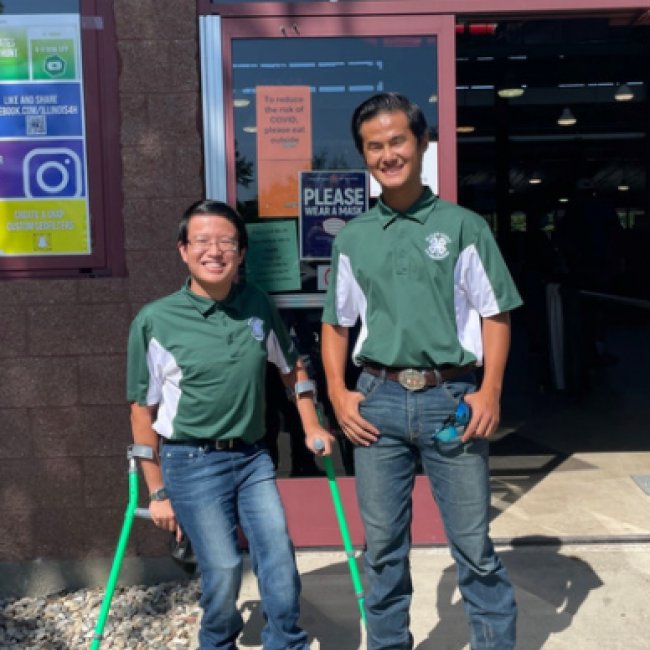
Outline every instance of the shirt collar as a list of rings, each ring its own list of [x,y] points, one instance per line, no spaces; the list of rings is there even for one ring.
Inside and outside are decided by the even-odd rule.
[[[228,296],[224,301],[216,301],[211,298],[201,296],[195,293],[190,289],[191,277],[188,277],[182,290],[190,303],[194,307],[204,316],[217,310],[228,311],[238,311],[241,303],[239,285],[234,283]]]
[[[384,203],[382,197],[378,198],[377,207],[379,214],[379,218],[383,228],[385,229],[398,219],[408,219],[417,221],[423,225],[434,209],[438,199],[428,186],[425,186],[420,198],[404,212],[399,212],[394,210]]]

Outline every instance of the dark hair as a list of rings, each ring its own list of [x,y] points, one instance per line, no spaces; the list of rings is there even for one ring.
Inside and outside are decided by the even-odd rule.
[[[363,154],[363,139],[361,133],[361,127],[364,122],[374,118],[378,115],[384,113],[404,112],[408,120],[408,124],[418,143],[421,143],[428,129],[427,123],[423,113],[419,106],[404,96],[396,93],[380,93],[368,99],[358,106],[353,115],[351,127],[354,140],[359,153]]]
[[[222,217],[232,223],[237,230],[238,236],[238,242],[240,250],[248,248],[248,237],[244,221],[234,209],[224,202],[212,200],[200,200],[189,206],[184,213],[179,224],[178,235],[178,242],[184,244],[188,243],[187,237],[190,218],[196,215],[212,215]]]

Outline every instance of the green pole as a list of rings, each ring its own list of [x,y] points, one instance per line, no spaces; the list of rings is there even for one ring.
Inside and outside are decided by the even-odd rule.
[[[322,459],[324,464],[339,526],[356,596],[358,601],[364,628],[366,625],[366,619],[364,607],[364,593],[353,548],[350,537],[340,494],[336,480],[333,464],[330,456],[324,456]],[[324,448],[323,440],[317,439],[314,444],[314,448],[318,451]],[[318,411],[319,420],[322,422],[320,412]]]
[[[98,650],[99,646],[101,642],[112,599],[118,578],[136,511],[138,499],[138,488],[137,465],[135,458],[129,459],[129,501],[125,515],[125,519],[115,555],[107,586],[91,646],[91,650]]]

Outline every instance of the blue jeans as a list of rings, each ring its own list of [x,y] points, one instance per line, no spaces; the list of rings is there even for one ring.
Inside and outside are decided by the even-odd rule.
[[[354,450],[357,494],[366,537],[365,565],[368,589],[365,601],[368,630],[368,650],[412,650],[413,642],[409,629],[409,613],[412,591],[409,558],[412,511],[411,496],[419,456],[428,476],[457,569],[459,585],[470,627],[470,643],[472,650],[511,650],[515,646],[516,626],[516,607],[513,588],[489,537],[489,517],[490,495],[487,440],[477,440],[464,445],[461,441],[439,442],[431,436],[455,410],[460,397],[476,388],[471,375],[423,391],[408,391],[397,382],[363,372],[356,388],[366,397],[360,404],[360,414],[379,429],[378,441],[368,447],[358,446]]]
[[[262,609],[266,624],[261,634],[264,650],[304,650],[308,649],[306,633],[297,626],[299,614],[300,581],[295,562],[294,547],[289,537],[283,508],[277,488],[272,461],[264,445],[260,443],[224,451],[184,444],[163,444],[161,459],[164,482],[178,521],[193,545],[201,575],[202,594],[200,603],[204,611],[199,636],[201,650],[236,650],[235,642],[243,627],[243,621],[236,605],[242,581],[242,555],[238,544],[237,525],[240,524],[248,540],[253,569],[258,580]]]

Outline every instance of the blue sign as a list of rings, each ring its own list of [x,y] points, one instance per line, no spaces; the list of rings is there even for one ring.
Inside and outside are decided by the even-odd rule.
[[[51,137],[83,137],[81,83],[72,83],[22,83],[0,84],[0,138],[41,139]]]
[[[368,209],[368,180],[366,171],[309,171],[300,173],[300,209],[301,259],[330,259],[333,239],[346,223]]]

